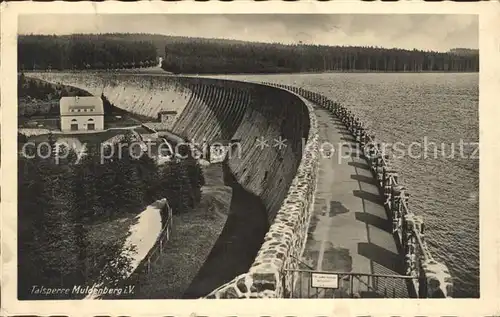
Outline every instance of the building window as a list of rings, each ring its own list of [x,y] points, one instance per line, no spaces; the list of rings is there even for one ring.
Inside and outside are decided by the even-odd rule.
[[[89,117],[87,125],[87,130],[95,130],[95,126],[94,121],[91,117],[90,119]]]
[[[71,122],[70,129],[71,131],[75,131],[78,130],[78,124],[76,119],[72,119]]]

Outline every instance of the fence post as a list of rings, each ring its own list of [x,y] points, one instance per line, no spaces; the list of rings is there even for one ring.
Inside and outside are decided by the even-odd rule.
[[[386,167],[383,167],[383,181],[384,195],[385,201],[384,203],[386,207],[390,210],[392,210],[393,202],[393,193],[391,181],[391,175],[389,171],[388,172]],[[393,214],[391,211],[391,215],[393,216]]]
[[[283,294],[283,298],[289,298],[289,292],[287,288],[286,281],[287,272],[284,268],[282,271],[281,277],[282,283]],[[292,281],[292,288],[293,286],[293,279]]]
[[[425,272],[422,267],[420,262],[419,268],[418,287],[418,298],[427,298],[427,292],[428,294],[427,287],[427,279],[425,275]]]
[[[353,275],[351,274],[349,274],[350,286],[350,295],[352,299],[354,297],[354,293],[353,286],[354,286],[353,279]]]
[[[398,184],[398,173],[394,173],[393,175],[394,183],[397,184]]]
[[[416,257],[415,256],[415,251],[416,243],[415,238],[416,222],[413,214],[407,214],[405,218],[406,234],[404,247],[405,251],[405,266],[407,275],[411,275],[414,269]]]
[[[172,227],[173,223],[173,218],[172,220],[173,216],[172,214],[172,210],[173,209],[169,208],[169,215],[170,227]]]

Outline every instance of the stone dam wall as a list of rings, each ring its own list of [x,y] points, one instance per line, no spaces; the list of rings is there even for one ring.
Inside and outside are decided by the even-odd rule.
[[[103,95],[114,105],[130,112],[156,118],[159,111],[172,110],[177,112],[171,131],[197,143],[224,140],[239,140],[228,155],[227,164],[238,183],[246,190],[260,198],[266,210],[270,228],[264,238],[264,242],[248,272],[239,276],[208,294],[207,298],[247,298],[282,297],[286,287],[291,287],[291,279],[282,284],[283,269],[294,267],[295,258],[300,258],[305,244],[311,207],[313,203],[318,161],[318,144],[317,125],[313,110],[305,99],[285,90],[267,85],[194,77],[182,77],[127,74],[91,73],[27,73],[26,76],[83,89],[95,95]],[[286,146],[277,146],[275,140],[286,140]]]

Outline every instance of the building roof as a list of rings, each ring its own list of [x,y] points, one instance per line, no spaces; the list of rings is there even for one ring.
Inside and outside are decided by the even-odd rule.
[[[103,102],[100,97],[92,96],[75,96],[71,97],[62,97],[60,101],[60,116],[79,116],[86,115],[84,116],[93,115],[104,115],[104,111]]]
[[[171,110],[161,110],[163,111],[159,111],[158,114],[177,114],[177,111]]]

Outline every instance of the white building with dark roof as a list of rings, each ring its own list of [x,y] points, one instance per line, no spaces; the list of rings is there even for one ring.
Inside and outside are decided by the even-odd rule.
[[[61,129],[63,132],[74,131],[81,131],[104,130],[104,110],[102,98],[93,96],[87,97],[76,96],[74,97],[62,97],[60,101],[60,115]]]

